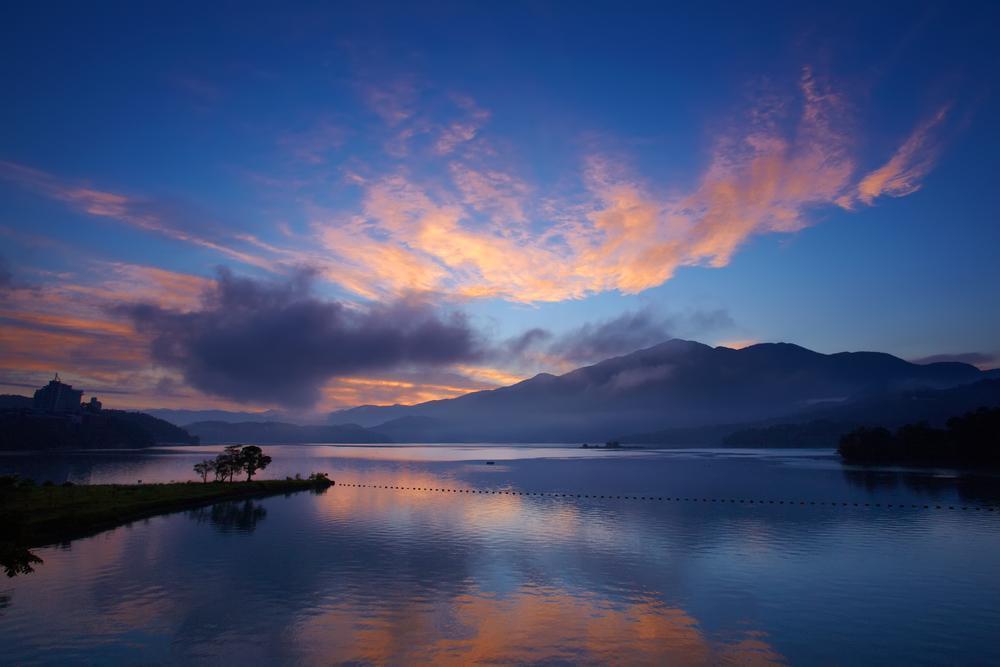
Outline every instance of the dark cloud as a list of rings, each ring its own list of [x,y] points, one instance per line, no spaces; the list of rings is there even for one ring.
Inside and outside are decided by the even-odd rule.
[[[118,307],[117,312],[129,316],[139,331],[151,336],[151,352],[155,362],[179,371],[190,385],[205,392],[238,400],[274,403],[290,407],[308,407],[318,401],[321,387],[332,377],[384,370],[403,365],[438,365],[476,360],[481,356],[479,340],[462,314],[441,315],[425,303],[405,300],[392,304],[361,307],[317,298],[310,292],[312,273],[302,271],[285,283],[269,283],[238,277],[221,268],[214,288],[205,297],[202,309],[192,312],[175,312],[150,304]]]
[[[542,328],[533,328],[520,335],[507,340],[502,343],[502,356],[519,357],[539,343],[552,339],[552,333]]]
[[[721,309],[708,311],[699,310],[667,316],[660,315],[649,309],[627,312],[614,318],[594,323],[588,323],[557,336],[545,329],[531,329],[516,337],[508,339],[498,346],[498,357],[506,360],[537,361],[540,355],[550,361],[554,358],[574,364],[592,363],[656,345],[677,336],[696,338],[700,336],[733,327],[734,323],[727,311]]]
[[[673,336],[673,322],[667,319],[658,318],[647,310],[633,312],[627,312],[616,318],[597,323],[588,323],[555,339],[548,347],[548,353],[568,361],[581,363],[597,361],[627,353],[657,344],[669,339]]]
[[[969,352],[967,353],[945,354],[934,355],[916,359],[911,359],[912,363],[921,364],[926,364],[944,362],[958,362],[978,366],[990,365],[997,360],[996,356],[977,352]]]

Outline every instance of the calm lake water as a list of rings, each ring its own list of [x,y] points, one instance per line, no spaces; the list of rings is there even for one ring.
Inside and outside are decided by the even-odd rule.
[[[732,664],[1000,664],[1000,510],[1000,480],[938,471],[844,468],[832,452],[820,450],[658,450],[602,452],[563,447],[453,446],[276,446],[265,448],[275,459],[264,478],[325,470],[339,484],[325,492],[232,503],[150,519],[65,545],[36,549],[44,561],[33,574],[0,581],[0,664],[85,663],[167,664],[500,663]],[[191,465],[220,448],[193,447],[147,451],[0,455],[0,470],[61,482],[144,482],[192,479]],[[408,491],[347,485],[406,486]]]

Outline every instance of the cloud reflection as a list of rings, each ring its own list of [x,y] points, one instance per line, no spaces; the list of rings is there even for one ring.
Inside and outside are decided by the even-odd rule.
[[[346,661],[381,664],[522,664],[546,662],[613,664],[758,665],[781,663],[782,659],[761,633],[749,632],[734,642],[707,638],[695,619],[682,610],[665,605],[651,596],[621,603],[590,593],[571,594],[564,590],[542,586],[524,586],[506,595],[486,595],[477,590],[430,604],[378,610],[375,614],[358,616],[354,608],[337,608],[303,620],[295,630],[299,644],[310,647],[310,653],[334,655]],[[354,632],[343,632],[344,626],[356,628]]]

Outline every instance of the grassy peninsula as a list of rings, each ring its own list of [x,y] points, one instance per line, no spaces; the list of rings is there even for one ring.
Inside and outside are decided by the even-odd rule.
[[[310,490],[323,490],[334,483],[322,476],[309,479],[268,480],[232,483],[222,482],[191,482],[160,484],[114,485],[32,486],[4,491],[0,500],[0,525],[18,530],[25,539],[25,546],[39,546],[93,533],[154,515],[193,508],[221,501],[251,498]]]
[[[253,480],[253,474],[268,467],[272,459],[259,448],[252,446],[229,446],[213,460],[202,461],[193,467],[203,481],[157,484],[120,484],[76,485],[69,482],[59,485],[48,482],[38,486],[33,480],[11,476],[0,476],[0,564],[9,576],[32,572],[32,565],[42,562],[28,549],[82,537],[155,515],[193,509],[222,502],[306,491],[322,492],[334,484],[325,473],[314,473],[304,479],[297,475],[280,480]],[[246,474],[246,481],[233,482],[235,476]],[[208,482],[209,473],[215,474],[215,481]]]

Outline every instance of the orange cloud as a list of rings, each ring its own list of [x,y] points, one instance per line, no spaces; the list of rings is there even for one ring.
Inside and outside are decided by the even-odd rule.
[[[58,287],[61,291],[86,297],[110,304],[133,303],[154,303],[165,308],[184,311],[196,308],[205,292],[214,282],[204,277],[170,271],[155,267],[118,262],[105,262],[100,265],[107,278],[95,284],[79,284],[68,281]]]
[[[211,238],[178,227],[148,203],[115,193],[62,182],[46,173],[0,161],[0,175],[94,216],[109,218],[213,250],[233,260],[273,272],[289,265],[311,265],[329,280],[362,297],[374,299],[414,292],[439,292],[466,298],[497,298],[526,304],[575,299],[606,291],[634,294],[669,281],[682,266],[726,267],[740,247],[754,235],[795,232],[814,223],[809,214],[819,207],[870,205],[881,195],[900,197],[917,191],[940,150],[935,135],[947,116],[947,106],[918,126],[885,165],[858,178],[857,137],[850,123],[849,103],[806,67],[795,99],[766,98],[750,110],[746,122],[717,139],[705,169],[685,192],[653,187],[603,155],[586,156],[582,171],[582,188],[569,195],[536,196],[537,189],[513,172],[483,163],[496,157],[455,150],[473,140],[491,115],[467,97],[451,96],[461,115],[450,125],[431,124],[417,115],[418,91],[408,82],[365,90],[367,100],[396,133],[439,133],[432,142],[433,152],[446,157],[450,182],[418,182],[406,168],[355,182],[362,191],[361,209],[334,213],[312,210],[313,246],[286,237],[291,247],[270,243],[248,234]]]
[[[463,96],[452,96],[454,103],[465,112],[465,117],[450,123],[441,131],[434,146],[435,152],[440,155],[445,155],[451,153],[462,144],[473,140],[491,116],[490,112],[481,108],[470,98]]]
[[[346,377],[335,380],[323,389],[323,400],[319,410],[327,410],[349,406],[369,404],[410,404],[459,396],[479,388],[472,386],[454,386],[376,378]]]
[[[388,377],[346,377],[333,379],[323,390],[323,398],[317,409],[322,412],[352,406],[370,404],[388,405],[397,404],[411,404],[460,396],[471,392],[503,386],[523,380],[522,376],[509,373],[501,369],[459,364],[445,378],[431,379],[420,377],[411,380]]]
[[[886,164],[864,177],[858,185],[856,197],[863,203],[871,205],[876,198],[884,195],[896,197],[906,196],[920,189],[922,180],[930,171],[939,151],[934,131],[945,121],[950,106],[945,106],[931,117],[920,124]]]
[[[5,392],[22,393],[43,384],[56,372],[90,395],[98,393],[109,407],[128,408],[150,407],[150,396],[155,396],[156,407],[235,407],[234,403],[209,397],[184,388],[179,379],[151,364],[148,354],[148,341],[127,324],[109,315],[109,307],[130,302],[152,302],[180,310],[195,307],[207,282],[204,278],[141,265],[101,262],[94,265],[98,280],[86,275],[58,276],[58,282],[38,287],[19,287],[8,291],[0,304],[0,386]]]
[[[414,115],[418,95],[415,84],[411,80],[400,79],[386,85],[367,85],[363,87],[362,94],[369,107],[389,125],[394,126],[406,121]]]
[[[490,215],[492,222],[502,228],[502,232],[520,236],[524,233],[526,199],[531,190],[528,184],[512,175],[498,170],[477,170],[465,164],[456,162],[450,165],[451,176],[461,195],[464,204],[476,211]]]
[[[488,383],[494,386],[505,386],[517,383],[526,379],[525,375],[514,374],[498,368],[482,367],[463,365],[457,365],[456,370],[468,377],[477,380]]]
[[[631,294],[665,283],[683,266],[724,267],[746,240],[758,234],[795,232],[813,223],[808,213],[820,206],[850,207],[855,200],[870,205],[881,193],[899,197],[914,191],[933,164],[935,152],[930,132],[944,120],[944,110],[918,128],[885,166],[856,181],[855,137],[845,119],[850,117],[847,101],[807,68],[800,79],[798,102],[767,100],[751,112],[749,124],[717,140],[708,165],[689,193],[661,195],[606,158],[594,154],[585,161],[583,197],[531,201],[531,188],[515,175],[459,162],[449,164],[454,189],[419,184],[402,172],[363,182],[364,198],[360,215],[314,220],[317,237],[330,254],[324,262],[325,276],[367,297],[417,290],[443,292],[470,298],[498,298],[528,303],[566,300],[610,290]],[[799,109],[789,124],[789,108]]]
[[[174,224],[158,208],[154,203],[124,195],[66,183],[48,173],[18,164],[0,161],[0,177],[64,203],[74,209],[95,217],[111,219],[144,230],[215,251],[233,260],[273,272],[276,265],[273,261],[238,249],[224,243],[184,229]]]

